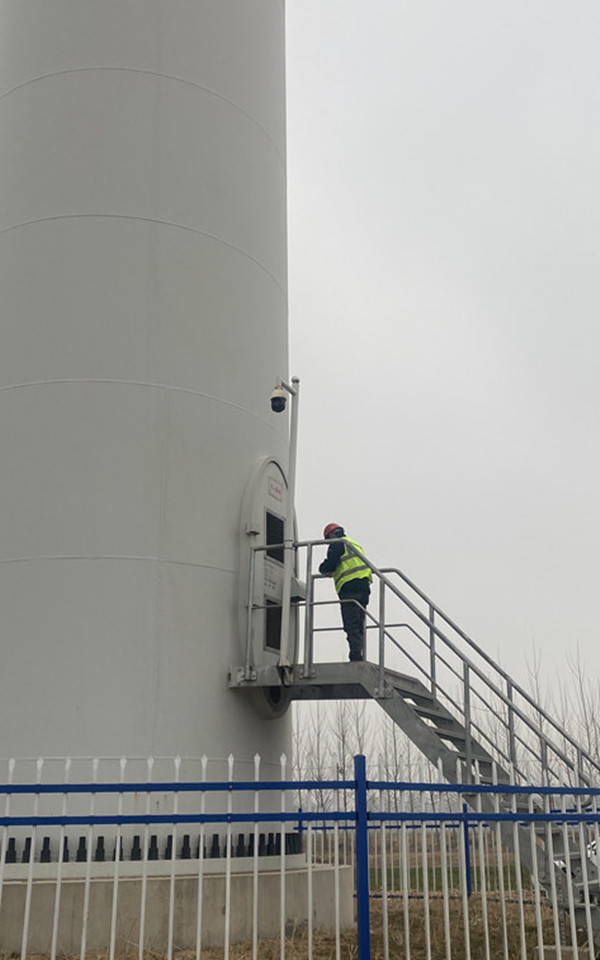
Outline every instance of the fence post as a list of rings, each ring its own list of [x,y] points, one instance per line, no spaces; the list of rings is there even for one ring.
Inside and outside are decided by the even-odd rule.
[[[368,826],[366,764],[365,755],[355,755],[354,760],[355,789],[356,833],[356,874],[357,906],[358,960],[370,960],[370,916],[369,893]]]

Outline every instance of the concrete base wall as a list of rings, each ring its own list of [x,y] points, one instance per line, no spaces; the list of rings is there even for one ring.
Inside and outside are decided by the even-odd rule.
[[[144,945],[146,949],[163,953],[167,950],[171,883],[170,877],[149,877],[146,882]],[[79,880],[62,880],[57,947],[59,954],[79,953],[82,941],[82,923],[85,883]],[[36,881],[32,887],[27,953],[45,953],[51,946],[57,884],[52,881]],[[95,879],[90,882],[86,950],[100,951],[109,948],[113,904],[114,882]],[[196,944],[198,889],[198,878],[186,876],[174,880],[174,928],[173,941],[177,949],[192,949]],[[27,884],[21,881],[4,883],[0,917],[0,953],[21,952],[26,900]],[[202,947],[218,947],[224,943],[225,906],[225,875],[213,874],[204,877],[202,887]],[[116,935],[119,945],[139,944],[142,884],[141,878],[126,878],[119,881]],[[251,873],[236,873],[231,876],[231,942],[252,939],[253,877]],[[278,937],[280,920],[280,873],[264,872],[258,876],[258,932],[260,937]],[[313,870],[313,922],[316,929],[333,930],[335,925],[334,869],[329,867],[318,867]],[[304,925],[308,918],[307,869],[286,872],[286,922],[288,930],[295,925]],[[354,923],[352,867],[341,867],[339,871],[341,928],[346,929]]]

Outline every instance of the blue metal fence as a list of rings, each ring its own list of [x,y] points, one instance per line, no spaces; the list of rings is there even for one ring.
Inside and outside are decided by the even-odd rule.
[[[36,860],[36,832],[41,828],[60,828],[63,836],[70,828],[131,827],[167,827],[167,835],[181,825],[219,825],[227,829],[226,858],[232,860],[232,826],[273,824],[281,829],[280,857],[301,848],[282,843],[286,826],[300,838],[308,827],[349,831],[354,836],[357,945],[359,960],[371,958],[371,928],[370,905],[373,893],[388,898],[385,829],[453,829],[461,838],[461,896],[472,897],[474,870],[489,870],[478,852],[478,867],[472,866],[472,840],[481,829],[492,830],[505,823],[529,830],[533,846],[535,828],[540,824],[551,830],[579,831],[579,847],[593,866],[598,840],[600,790],[571,787],[461,785],[368,779],[365,756],[355,756],[353,780],[287,780],[115,782],[0,784],[0,795],[5,797],[4,815],[0,816],[2,835],[0,853],[1,881],[5,874],[11,831],[24,828],[32,833],[29,839],[29,859]],[[326,792],[339,800],[342,793],[353,798],[350,810],[284,809],[233,811],[231,798],[238,795],[281,794],[283,807],[289,806],[289,795],[300,791],[309,797],[313,791]],[[419,809],[391,809],[390,797],[424,795],[455,798],[456,809],[441,810],[425,809],[422,800]],[[67,799],[83,795],[94,799],[101,795],[121,798],[116,809],[107,813],[69,814]],[[149,798],[166,796],[177,798],[186,795],[199,807],[189,812],[178,812],[176,799],[168,812],[150,812]],[[226,811],[206,812],[203,798],[215,794],[229,797]],[[134,813],[123,813],[121,800],[128,795],[146,800],[146,810]],[[500,809],[499,798],[513,798],[530,798],[528,810]],[[33,797],[34,812],[10,813],[10,804],[21,797]],[[40,814],[37,808],[40,798],[56,797],[60,812]],[[492,795],[497,801],[496,811],[477,810],[477,796]],[[533,876],[532,883],[539,914],[542,902],[548,902],[539,877]],[[373,860],[381,850],[380,886],[373,891]],[[581,903],[587,910],[587,924],[590,929],[590,896],[583,889]],[[571,928],[574,933],[581,921],[573,903]],[[65,863],[61,845],[56,854],[58,861]],[[171,858],[175,862],[178,853],[171,845]],[[563,907],[555,893],[555,910]],[[428,897],[427,879],[421,895]],[[568,859],[569,853],[563,849],[559,856]],[[404,887],[409,882],[404,864]],[[546,809],[534,808],[533,799]],[[424,879],[430,871],[425,861]],[[372,847],[375,835],[380,846]],[[466,794],[470,799],[470,806],[463,800]],[[85,856],[91,861],[91,847]]]

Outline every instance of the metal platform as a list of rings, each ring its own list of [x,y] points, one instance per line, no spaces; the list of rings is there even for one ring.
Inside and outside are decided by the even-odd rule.
[[[291,700],[326,700],[375,699],[382,708],[419,748],[435,767],[441,766],[444,775],[450,782],[472,782],[476,768],[481,779],[491,782],[493,757],[483,746],[467,735],[465,728],[435,697],[422,682],[415,678],[387,669],[383,671],[383,681],[378,665],[370,662],[314,663],[310,676],[305,677],[301,665],[286,669],[274,666],[255,669],[255,679],[245,680],[242,671],[230,678],[230,686],[236,688],[284,688]],[[499,782],[508,782],[508,775],[501,769]]]

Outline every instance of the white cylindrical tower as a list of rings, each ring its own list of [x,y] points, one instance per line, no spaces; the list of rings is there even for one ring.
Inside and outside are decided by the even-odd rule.
[[[241,506],[252,471],[265,458],[287,463],[286,418],[272,415],[267,399],[276,377],[287,369],[283,0],[0,0],[0,578],[1,642],[0,755],[251,755],[256,751],[273,760],[288,747],[288,720],[264,720],[249,702],[227,688],[227,667],[241,662],[238,608]]]

